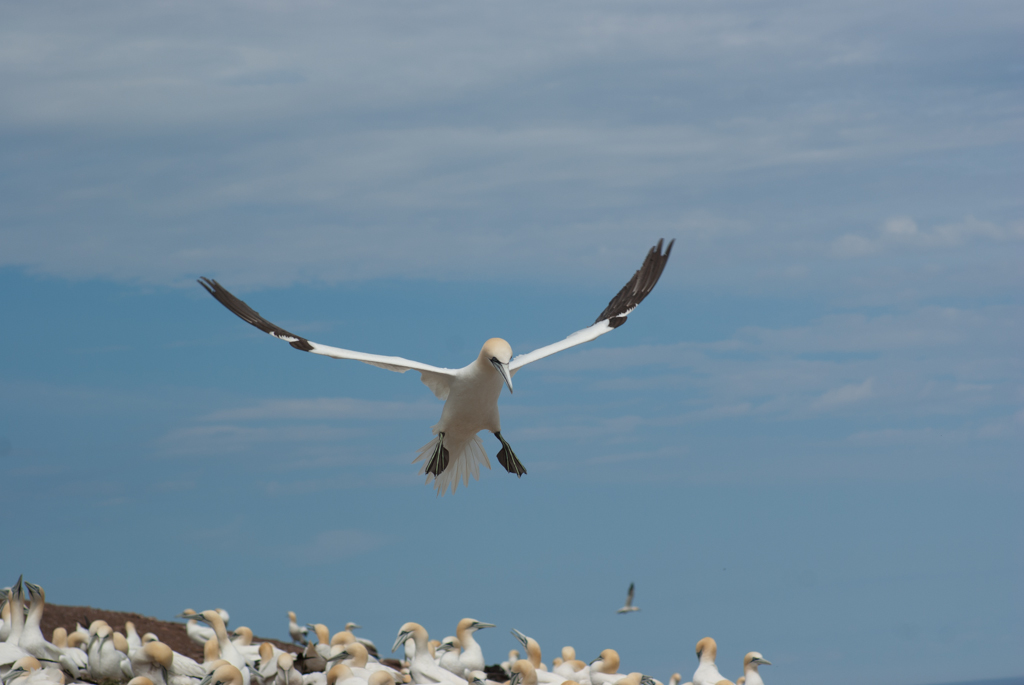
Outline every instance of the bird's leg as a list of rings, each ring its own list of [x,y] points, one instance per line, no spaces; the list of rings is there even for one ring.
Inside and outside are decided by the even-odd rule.
[[[449,463],[449,452],[443,445],[445,435],[443,431],[438,434],[438,442],[426,467],[425,472],[433,475],[437,477],[446,469]]]
[[[528,472],[518,459],[510,446],[502,436],[500,431],[494,433],[495,437],[501,442],[502,447],[497,456],[499,463],[505,468],[507,472],[512,473],[520,477]]]

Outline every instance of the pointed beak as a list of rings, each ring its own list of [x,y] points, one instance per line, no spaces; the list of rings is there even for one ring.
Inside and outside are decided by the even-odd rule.
[[[527,645],[527,637],[522,633],[516,629],[512,629],[511,633],[520,641],[525,649]]]
[[[494,358],[490,360],[495,369],[499,372],[510,391],[510,394],[513,393],[512,381],[508,363],[503,363]]]
[[[391,651],[393,654],[397,649],[397,648],[405,642],[411,634],[409,631],[405,632],[399,633]]]
[[[767,665],[771,665],[771,662],[765,659],[761,658],[756,661],[760,664]]]
[[[513,672],[510,679],[510,685],[520,685],[523,678],[522,674],[517,672]]]
[[[482,622],[477,622],[474,624],[475,628],[479,629],[495,627],[495,624],[486,623]]]

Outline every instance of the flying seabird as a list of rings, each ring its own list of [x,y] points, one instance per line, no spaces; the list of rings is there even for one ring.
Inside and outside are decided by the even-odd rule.
[[[496,457],[505,470],[520,477],[527,472],[502,434],[497,403],[503,384],[513,391],[512,377],[525,365],[596,338],[620,326],[656,285],[668,260],[674,241],[670,241],[662,253],[663,239],[649,250],[641,267],[601,313],[593,324],[570,335],[561,341],[513,358],[511,346],[502,338],[491,338],[485,342],[476,360],[461,369],[442,368],[398,357],[364,353],[323,345],[287,331],[265,319],[213,279],[202,277],[198,282],[224,306],[246,322],[300,350],[338,359],[351,359],[396,372],[418,371],[424,384],[440,399],[445,401],[440,421],[432,428],[435,438],[425,445],[413,463],[426,460],[421,473],[427,474],[427,484],[433,479],[438,493],[443,495],[449,487],[454,492],[460,480],[468,487],[470,473],[478,480],[480,463],[490,468],[489,460],[477,433],[488,429],[502,445]]]
[[[635,588],[635,584],[631,583],[628,590],[626,601],[624,606],[616,611],[616,613],[622,614],[641,610],[632,604],[634,598]]]

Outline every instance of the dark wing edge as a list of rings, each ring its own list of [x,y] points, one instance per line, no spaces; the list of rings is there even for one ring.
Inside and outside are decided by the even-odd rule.
[[[214,298],[229,310],[244,321],[264,332],[289,343],[293,348],[307,352],[314,349],[307,339],[289,332],[265,319],[257,312],[222,286],[215,280],[203,277],[197,280]]]
[[[666,265],[674,243],[673,239],[662,254],[664,239],[659,239],[658,244],[650,249],[641,267],[628,282],[610,302],[603,312],[597,318],[594,324],[607,320],[611,328],[616,328],[625,322],[628,314],[632,312],[646,297],[653,289],[657,283]]]

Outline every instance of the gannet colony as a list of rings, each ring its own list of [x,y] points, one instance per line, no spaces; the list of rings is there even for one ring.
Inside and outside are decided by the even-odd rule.
[[[204,650],[202,663],[172,650],[153,633],[139,635],[132,621],[116,627],[97,619],[88,626],[58,626],[47,641],[40,628],[45,608],[44,588],[20,579],[12,588],[3,588],[0,628],[0,679],[3,685],[73,685],[80,683],[131,685],[394,685],[412,683],[419,685],[561,685],[662,685],[661,681],[640,671],[625,672],[616,649],[606,648],[589,663],[578,659],[573,646],[564,646],[549,671],[537,641],[516,629],[511,631],[527,658],[514,648],[504,662],[488,664],[474,632],[496,626],[467,617],[458,622],[453,636],[432,640],[423,625],[409,621],[399,628],[391,652],[404,648],[404,659],[382,658],[373,642],[353,634],[359,626],[351,622],[333,636],[325,624],[299,624],[294,612],[288,612],[288,632],[296,646],[292,653],[270,642],[254,643],[252,631],[244,626],[228,632],[229,615],[222,609],[181,612],[189,638]],[[716,666],[717,644],[707,636],[696,643],[697,666],[689,685],[733,685]],[[758,666],[771,664],[759,652],[748,652],[743,661],[743,675],[735,681],[737,685],[763,685]],[[677,672],[669,678],[669,685],[680,685],[682,677]]]

